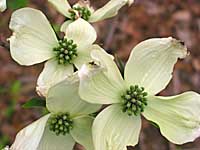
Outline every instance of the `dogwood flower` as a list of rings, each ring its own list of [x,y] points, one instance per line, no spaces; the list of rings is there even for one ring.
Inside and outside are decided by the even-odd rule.
[[[94,150],[92,139],[91,126],[92,126],[93,118],[88,115],[96,111],[100,108],[99,105],[90,104],[81,100],[78,94],[79,79],[76,74],[72,76],[57,84],[50,88],[46,99],[47,105],[47,109],[51,112],[44,116],[30,125],[21,130],[17,135],[15,140],[12,146],[11,145],[11,150],[57,150],[55,149],[64,150],[72,150],[75,143],[76,142],[82,145],[88,150]]]
[[[6,0],[0,0],[0,12],[1,12],[5,11],[7,7],[6,2]]]
[[[81,0],[77,3],[71,7],[67,0],[47,0],[52,4],[53,4],[58,11],[62,14],[69,19],[69,20],[64,23],[61,28],[61,31],[65,32],[66,29],[69,24],[78,18],[82,18],[87,21],[91,22],[91,23],[103,20],[109,18],[113,17],[113,16],[117,15],[118,12],[120,8],[127,4],[131,5],[134,1],[132,0],[110,0],[106,5],[99,9],[98,8],[95,12],[94,10],[90,5],[88,1]]]
[[[63,40],[58,40],[55,33],[52,28],[50,24],[44,14],[40,11],[35,9],[29,8],[23,8],[13,12],[10,23],[10,29],[13,30],[13,34],[10,38],[10,50],[12,58],[17,62],[22,65],[28,66],[47,61],[42,72],[39,76],[37,83],[37,90],[40,94],[45,96],[49,88],[53,85],[64,79],[68,75],[72,74],[74,71],[74,65],[78,70],[82,64],[90,60],[90,53],[94,46],[93,44],[97,37],[95,29],[86,21],[80,18],[74,22],[69,25],[65,36]]]
[[[79,93],[82,99],[88,102],[98,104],[110,104],[107,108],[102,111],[96,118],[93,124],[93,139],[95,147],[95,150],[126,150],[126,146],[135,145],[138,143],[138,139],[141,127],[141,114],[148,120],[155,122],[160,128],[161,134],[167,138],[170,141],[176,144],[181,144],[192,141],[197,138],[200,134],[200,95],[191,91],[178,95],[165,97],[156,95],[167,86],[172,77],[173,68],[178,58],[184,58],[187,54],[187,49],[177,40],[170,37],[168,38],[155,38],[144,41],[137,45],[132,51],[129,59],[125,68],[124,80],[122,77],[112,58],[94,51],[93,56],[97,63],[93,62],[83,66],[79,72],[80,82]]]

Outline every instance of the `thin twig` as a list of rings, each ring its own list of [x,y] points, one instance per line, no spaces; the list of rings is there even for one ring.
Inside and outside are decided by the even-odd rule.
[[[110,22],[111,26],[110,24],[110,28],[106,39],[105,42],[104,48],[106,49],[110,49],[109,48],[112,42],[112,39],[116,29],[117,29],[118,19],[118,17],[114,17],[116,18]]]

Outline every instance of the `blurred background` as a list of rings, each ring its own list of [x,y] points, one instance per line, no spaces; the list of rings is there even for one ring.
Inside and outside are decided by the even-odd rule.
[[[172,36],[185,42],[191,54],[185,59],[178,62],[175,67],[173,78],[169,85],[160,95],[174,95],[185,91],[192,90],[200,93],[200,48],[199,44],[200,40],[200,0],[136,0],[135,4],[130,7],[127,6],[120,10],[118,16],[108,20],[94,24],[95,27],[98,33],[98,38],[97,43],[106,49],[110,53],[115,55],[126,62],[132,48],[138,43],[146,39],[154,37],[165,37]],[[8,27],[9,20],[12,13],[15,10],[25,6],[36,8],[42,10],[46,15],[54,28],[59,35],[62,36],[59,32],[60,25],[64,22],[65,18],[60,14],[45,0],[8,0],[8,9],[4,12],[0,14],[0,149],[12,143],[17,132],[25,126],[37,119],[46,112],[43,108],[26,109],[22,107],[24,103],[34,97],[38,97],[35,91],[36,82],[37,78],[43,67],[43,64],[27,67],[20,66],[11,59],[9,51],[9,45],[6,39],[12,34]],[[194,142],[179,146],[173,144],[169,142],[160,134],[159,130],[149,123],[144,120],[139,144],[133,148],[129,147],[128,150],[200,150],[200,138]],[[109,0],[91,0],[91,4],[95,9],[104,5]],[[77,0],[69,0],[72,5]],[[75,150],[81,149],[78,145]]]

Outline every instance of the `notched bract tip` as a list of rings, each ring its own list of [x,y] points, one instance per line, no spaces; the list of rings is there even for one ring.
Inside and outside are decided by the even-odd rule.
[[[92,66],[90,67],[99,67],[100,66],[99,63],[95,62],[96,61],[92,61],[87,64]]]
[[[102,67],[99,62],[93,61],[90,62],[85,64],[84,64],[78,72],[79,79],[80,78],[89,78],[94,75],[101,71],[104,71],[105,68]]]
[[[184,58],[189,55],[189,53],[186,46],[184,42],[171,37],[170,37],[172,45],[176,50],[177,48],[177,52],[179,49],[179,53],[180,51],[182,55],[181,54],[180,58]]]

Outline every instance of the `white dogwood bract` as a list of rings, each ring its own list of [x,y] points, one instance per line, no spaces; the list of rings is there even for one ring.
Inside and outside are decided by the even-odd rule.
[[[6,0],[0,0],[0,12],[1,12],[5,11],[7,7],[6,2]]]
[[[187,54],[187,49],[181,42],[173,38],[169,37],[170,38],[155,38],[144,41],[138,44],[132,51],[128,61],[125,67],[124,81],[116,65],[111,57],[97,51],[93,51],[92,55],[95,62],[84,65],[79,71],[80,82],[79,93],[82,99],[88,102],[96,104],[111,104],[96,117],[93,126],[93,141],[95,146],[95,150],[126,150],[126,146],[135,145],[138,143],[139,134],[141,127],[141,114],[147,119],[156,123],[160,128],[161,133],[170,141],[176,144],[182,144],[193,141],[200,135],[200,95],[194,92],[188,92],[175,96],[164,97],[155,95],[164,89],[171,80],[174,66],[178,59],[179,58],[184,58]]]
[[[118,12],[120,8],[127,4],[131,5],[134,1],[132,0],[111,0],[101,8],[95,10],[91,7],[90,6],[88,1],[85,2],[80,0],[78,3],[71,7],[67,0],[47,0],[52,4],[53,4],[58,11],[70,20],[64,22],[61,28],[61,32],[62,30],[64,33],[68,25],[76,19],[80,17],[81,18],[83,18],[91,23],[103,20],[109,18],[113,17],[113,16],[117,15]],[[83,11],[81,10],[76,9],[79,8],[84,9]],[[72,12],[74,12],[74,16],[72,18]]]
[[[84,63],[90,61],[90,53],[94,47],[93,43],[95,42],[97,36],[94,28],[86,21],[80,18],[75,21],[69,25],[67,30],[66,30],[64,39],[68,40],[67,42],[71,42],[69,46],[73,51],[69,51],[66,49],[59,47],[62,43],[64,46],[68,46],[66,41],[62,41],[60,42],[57,38],[55,33],[50,24],[45,16],[41,11],[31,8],[23,8],[13,12],[10,23],[10,28],[13,32],[13,35],[9,38],[10,44],[10,50],[12,58],[17,62],[22,65],[26,65],[27,66],[37,64],[46,61],[45,66],[42,72],[39,77],[37,84],[37,90],[40,94],[45,96],[49,88],[53,85],[64,79],[67,75],[71,75],[73,73],[74,69],[73,65],[75,65],[77,69]],[[70,52],[74,53],[73,58],[69,58]],[[58,47],[56,52],[61,54],[57,56],[54,49]],[[66,59],[71,61],[69,64],[64,62]],[[60,53],[62,49],[64,52]]]
[[[17,135],[15,140],[11,148],[13,150],[53,150],[57,149],[62,150],[72,150],[74,146],[75,142],[77,142],[84,146],[88,150],[94,150],[92,139],[91,127],[92,127],[93,118],[87,115],[97,111],[100,107],[100,105],[95,105],[85,102],[79,97],[78,92],[79,81],[78,77],[75,73],[74,75],[55,85],[49,89],[46,100],[47,104],[47,109],[51,112],[30,125],[21,130]],[[62,134],[58,135],[49,129],[50,125],[49,123],[51,116],[57,114],[61,113],[69,113],[70,118],[73,122],[72,127],[69,131],[70,132],[63,135]],[[60,129],[61,132],[64,129]],[[59,119],[57,122],[59,123]]]
[[[130,5],[134,3],[134,0],[128,0],[128,4]]]

